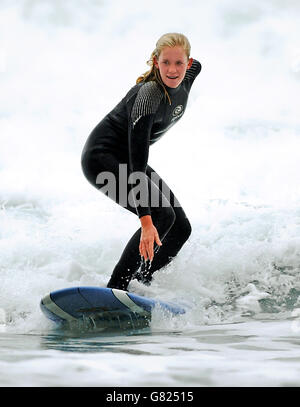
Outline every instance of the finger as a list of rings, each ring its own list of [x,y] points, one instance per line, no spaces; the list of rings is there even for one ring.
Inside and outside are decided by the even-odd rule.
[[[145,260],[146,262],[149,258],[150,260],[151,247],[148,241],[141,241],[140,246],[140,252]]]
[[[143,259],[144,256],[144,251],[142,242],[140,242],[139,249],[140,254]]]
[[[144,257],[145,261],[147,261],[149,257],[149,249],[148,244],[144,244],[144,251],[143,249]]]
[[[159,237],[159,235],[157,231],[155,234],[155,241],[160,247],[162,244],[162,243]]]
[[[142,241],[140,244],[140,253],[142,257],[146,260],[147,260],[147,251],[144,243]]]
[[[152,261],[154,256],[153,246],[153,242],[149,244],[148,247],[148,251],[147,249],[149,260]]]

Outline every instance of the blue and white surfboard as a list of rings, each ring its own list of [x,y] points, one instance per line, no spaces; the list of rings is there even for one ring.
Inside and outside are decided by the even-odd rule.
[[[173,315],[185,314],[185,310],[181,307],[162,301],[146,298],[123,290],[97,287],[72,287],[51,292],[43,298],[40,303],[41,310],[50,319],[60,324],[66,322],[72,323],[78,321],[90,321],[96,326],[111,326],[119,327],[128,325],[133,327],[139,325],[143,321],[150,321],[152,312],[156,306]]]

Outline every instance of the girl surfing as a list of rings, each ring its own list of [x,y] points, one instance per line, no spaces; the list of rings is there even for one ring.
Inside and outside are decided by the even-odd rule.
[[[120,102],[93,130],[87,140],[82,153],[82,167],[84,174],[90,183],[140,219],[140,227],[130,239],[113,271],[107,287],[125,290],[133,277],[144,283],[150,283],[154,272],[167,265],[178,253],[191,234],[191,226],[183,209],[171,190],[163,180],[148,163],[149,147],[163,136],[182,116],[186,108],[189,92],[194,81],[201,69],[201,64],[190,56],[190,44],[185,35],[178,33],[166,33],[159,39],[149,61],[150,69],[138,78],[137,82]]]

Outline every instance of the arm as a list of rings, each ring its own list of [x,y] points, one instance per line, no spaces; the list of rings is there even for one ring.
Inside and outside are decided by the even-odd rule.
[[[202,66],[200,62],[198,60],[194,59],[193,58],[193,62],[190,68],[187,71],[184,80],[185,81],[189,82],[189,83],[191,87],[193,83],[196,78],[200,72],[202,68]]]
[[[137,174],[140,182],[139,188],[140,192],[140,200],[137,199],[134,188],[132,190],[131,199],[135,206],[139,217],[151,214],[149,202],[148,189],[148,178],[146,175],[146,169],[148,160],[150,139],[152,127],[156,112],[162,99],[163,95],[157,84],[151,81],[146,83],[141,86],[137,94],[131,110],[129,113],[128,146],[129,144],[129,167],[131,176]]]
[[[137,123],[131,125],[131,129],[129,129],[129,163],[130,177],[134,179],[130,180],[133,184],[136,177],[140,184],[132,188],[130,198],[132,203],[136,208],[137,213],[140,219],[143,216],[151,214],[149,202],[148,185],[148,178],[146,174],[146,170],[148,159],[149,151],[150,137],[153,120],[153,115],[148,115],[140,118]],[[138,200],[137,198],[137,192],[140,192]]]
[[[142,257],[146,260],[152,261],[154,255],[153,246],[155,240],[158,245],[162,244],[159,238],[158,233],[152,221],[149,201],[148,184],[148,178],[146,174],[146,169],[148,160],[150,139],[151,131],[155,115],[162,98],[162,94],[155,82],[148,82],[141,87],[137,95],[130,114],[129,125],[129,162],[131,174],[138,173],[140,182],[139,188],[140,194],[140,200],[138,201],[135,195],[133,187],[131,197],[134,203],[141,222],[141,237],[139,250]]]

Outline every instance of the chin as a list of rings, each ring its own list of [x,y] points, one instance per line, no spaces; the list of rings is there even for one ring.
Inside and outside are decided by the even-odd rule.
[[[167,86],[170,88],[174,88],[174,89],[178,87],[180,84],[181,83],[174,85],[176,84],[168,84]]]
[[[165,85],[171,88],[176,88],[181,84],[182,80],[178,80],[178,79],[175,81],[169,80],[167,77],[165,81],[164,80]]]

